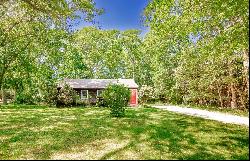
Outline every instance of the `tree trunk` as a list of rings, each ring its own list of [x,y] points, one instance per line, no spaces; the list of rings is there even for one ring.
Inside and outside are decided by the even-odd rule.
[[[15,87],[14,91],[14,95],[13,100],[15,103],[16,99],[16,92],[17,94],[16,89]]]
[[[247,93],[248,98],[249,96],[249,59],[248,50],[245,50],[243,54],[243,62],[244,70],[243,68],[244,71],[245,79],[247,87],[246,91]]]
[[[221,87],[217,86],[219,87],[217,87],[219,96],[220,106],[223,107],[223,100],[221,94]]]
[[[231,94],[231,100],[230,105],[231,103],[231,108],[237,108],[237,96],[235,86],[235,81],[234,72],[235,72],[233,67],[234,59],[228,62],[229,74],[229,75],[231,79],[231,81],[229,85],[229,90]]]
[[[7,101],[5,96],[4,83],[3,84],[4,80],[5,73],[8,67],[7,65],[4,65],[0,74],[0,85],[1,89],[0,87],[2,95],[2,100],[3,104],[7,104]]]
[[[239,94],[239,99],[241,104],[239,105],[237,105],[243,109],[247,108],[246,105],[247,101],[246,100],[246,95],[244,89],[244,87],[240,88],[236,88],[237,90],[238,96]]]
[[[237,108],[237,102],[236,91],[234,87],[234,84],[232,83],[230,84],[231,96],[231,108]]]
[[[3,104],[7,104],[7,103],[4,87],[3,89],[3,85],[1,89],[2,95],[2,102]]]

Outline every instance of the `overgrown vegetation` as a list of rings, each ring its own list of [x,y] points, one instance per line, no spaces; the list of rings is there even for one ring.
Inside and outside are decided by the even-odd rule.
[[[190,1],[178,1],[174,0],[168,1],[164,1],[152,0],[144,11],[146,17],[146,21],[150,29],[142,45],[142,51],[147,60],[150,69],[147,74],[151,76],[152,84],[157,91],[158,98],[163,98],[169,103],[180,103],[210,106],[238,108],[238,109],[249,108],[249,80],[248,76],[249,72],[249,21],[248,17],[249,9],[249,2],[246,0],[236,0],[231,2],[225,1],[204,1],[200,0]]]
[[[100,78],[104,79],[127,78],[135,78],[141,89],[148,87],[154,89],[154,98],[145,95],[141,98],[141,102],[156,100],[164,103],[209,106],[238,109],[249,109],[249,103],[249,4],[248,0],[220,1],[205,1],[201,0],[187,1],[181,1],[173,0],[167,1],[151,0],[144,10],[144,23],[151,28],[143,39],[139,38],[140,31],[134,30],[121,31],[115,30],[101,30],[94,27],[88,27],[72,32],[71,24],[65,23],[67,18],[74,20],[79,16],[75,14],[82,13],[89,20],[103,11],[95,8],[93,1],[86,1],[76,0],[70,4],[65,0],[59,0],[52,3],[43,2],[15,1],[6,0],[0,3],[0,42],[0,84],[2,92],[2,98],[5,98],[5,91],[15,91],[14,101],[18,103],[28,103],[32,104],[51,103],[47,96],[53,97],[53,90],[47,90],[57,86],[58,81],[64,78]],[[2,101],[6,104],[6,99]]]
[[[56,104],[58,107],[63,106],[72,106],[77,104],[77,100],[79,100],[79,97],[75,90],[71,88],[68,84],[66,84],[61,88],[59,90],[57,96]]]
[[[101,97],[102,95],[103,99],[105,106],[109,107],[111,111],[110,114],[113,116],[117,117],[121,117],[125,116],[125,107],[127,107],[129,102],[130,97],[130,93],[131,93],[129,89],[123,85],[113,84],[114,85],[110,85],[102,92]]]
[[[127,108],[125,117],[119,119],[110,117],[108,109],[104,108],[61,108],[63,109],[34,106],[2,106],[0,110],[0,160],[39,159],[39,160],[48,159],[89,159],[136,160],[192,160],[249,160],[249,131],[248,127],[221,123],[216,121],[207,120],[190,116],[180,115],[166,111],[159,110],[151,108]]]
[[[153,87],[152,86],[142,85],[139,90],[138,97],[139,95],[139,99],[141,104],[146,103],[150,101],[155,101],[153,100],[155,97],[155,91]]]

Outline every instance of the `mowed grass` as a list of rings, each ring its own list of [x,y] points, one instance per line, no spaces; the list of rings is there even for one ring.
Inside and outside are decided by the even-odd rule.
[[[126,108],[126,117],[122,118],[113,118],[109,116],[109,110],[105,108],[52,108],[32,106],[22,106],[20,107],[6,106],[0,108],[0,159],[98,159],[180,159],[249,159],[249,132],[248,127],[244,126],[222,123],[184,115],[177,114],[152,108]]]

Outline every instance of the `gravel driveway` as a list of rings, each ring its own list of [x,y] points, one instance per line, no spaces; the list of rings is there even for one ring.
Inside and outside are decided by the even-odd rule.
[[[158,108],[164,110],[166,110],[171,111],[188,115],[200,117],[207,119],[220,121],[226,123],[238,124],[243,125],[249,126],[249,117],[245,117],[233,115],[223,113],[219,112],[212,112],[210,111],[197,109],[189,108],[174,106],[154,106],[152,107]]]

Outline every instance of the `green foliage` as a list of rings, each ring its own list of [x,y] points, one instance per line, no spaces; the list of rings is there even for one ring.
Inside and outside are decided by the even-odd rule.
[[[78,97],[77,95],[76,100],[75,106],[79,106],[84,107],[90,104],[85,100],[81,100],[79,96]]]
[[[249,10],[249,4],[247,0],[236,0],[229,3],[226,1],[204,1],[200,0],[190,1],[175,1],[177,0],[164,1],[152,0],[147,6],[144,11],[146,23],[151,27],[143,42],[142,52],[144,57],[147,57],[151,76],[147,82],[153,82],[150,84],[155,87],[157,96],[162,98],[170,103],[181,103],[203,105],[213,105],[222,107],[243,108],[248,108],[249,86],[249,66],[243,64],[249,64],[249,58],[248,54],[249,48],[249,22],[248,18]]]
[[[122,85],[113,84],[115,85],[110,85],[102,92],[101,96],[103,97],[105,104],[105,105],[109,107],[111,111],[111,115],[117,117],[121,117],[125,115],[125,108],[128,104],[128,102],[130,98],[130,90],[126,87]]]
[[[23,84],[19,84],[21,85],[16,89],[15,90],[15,94],[16,92],[15,96],[14,101],[16,104],[29,104],[33,105],[37,104],[42,100],[41,96],[40,96],[37,88],[36,87],[36,86],[31,85],[31,82],[24,82]]]
[[[44,102],[49,105],[52,106],[53,106],[57,105],[58,99],[58,95],[59,93],[56,85],[48,85],[47,87],[46,85],[46,90],[42,90],[44,91],[43,97],[44,95],[43,102]]]
[[[39,97],[43,97],[44,89],[45,91],[44,84],[58,75],[59,68],[63,62],[67,60],[69,56],[65,53],[62,53],[60,49],[65,49],[70,36],[69,31],[71,27],[66,23],[66,20],[76,20],[80,18],[85,18],[85,20],[91,21],[94,17],[94,15],[100,14],[101,10],[95,8],[95,5],[93,1],[74,0],[69,2],[65,0],[59,0],[51,2],[41,1],[32,1],[28,0],[20,1],[13,1],[5,0],[0,2],[0,14],[1,12],[0,21],[0,89],[10,89],[19,90],[20,84],[23,84],[24,86],[31,85],[31,88],[36,88]],[[19,102],[26,102],[24,97],[30,97],[35,93],[26,93],[32,90],[28,90],[16,96]],[[33,82],[30,84],[26,82]]]
[[[155,94],[154,87],[148,86],[146,85],[142,85],[139,90],[139,93],[138,94],[140,103],[146,103],[150,100],[154,99],[155,98]]]
[[[101,78],[110,79],[124,77],[133,77],[133,74],[140,73],[138,72],[139,67],[138,67],[140,59],[140,53],[138,50],[138,48],[141,43],[139,36],[139,31],[135,30],[128,30],[123,32],[116,30],[100,30],[94,27],[87,27],[80,30],[73,35],[72,46],[74,48],[74,52],[72,55],[71,63],[66,64],[67,68],[66,72],[69,74],[71,78],[76,78],[80,77],[89,78]]]
[[[59,107],[62,106],[71,106],[76,105],[76,101],[79,99],[77,94],[75,90],[72,89],[69,85],[65,84],[62,88],[59,89],[57,97],[57,104],[55,104]]]
[[[102,97],[98,97],[97,99],[96,106],[99,107],[105,107],[105,101]]]
[[[31,94],[27,93],[19,93],[16,97],[15,103],[18,104],[29,104],[33,105],[35,101]]]
[[[26,0],[20,1],[13,1],[5,0],[0,2],[0,90],[13,90],[16,94],[16,103],[37,103],[41,101],[54,105],[56,99],[54,83],[61,78],[104,78],[108,79],[121,78],[133,78],[140,86],[145,85],[153,87],[155,100],[177,104],[213,105],[218,107],[249,108],[249,4],[247,0],[217,1],[190,0],[184,1],[172,0],[164,1],[154,0],[150,1],[144,11],[146,25],[151,28],[142,40],[139,36],[140,32],[136,30],[119,31],[115,30],[100,30],[94,27],[87,27],[75,32],[69,32],[71,27],[66,24],[66,19],[75,20],[84,15],[85,20],[92,20],[93,16],[100,14],[103,10],[96,9],[93,1],[73,0],[75,1],[60,0],[51,2]],[[140,93],[142,102],[152,98],[149,94]]]

